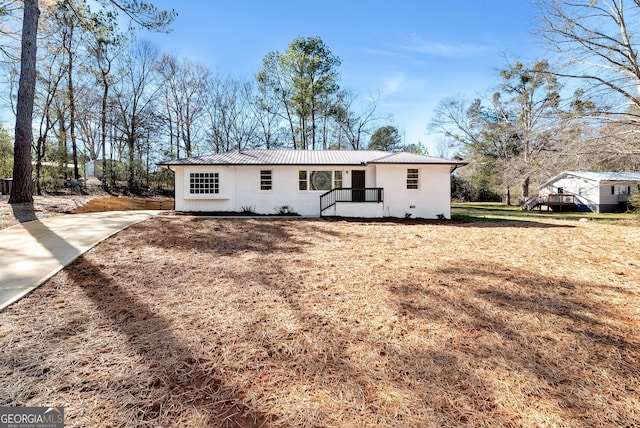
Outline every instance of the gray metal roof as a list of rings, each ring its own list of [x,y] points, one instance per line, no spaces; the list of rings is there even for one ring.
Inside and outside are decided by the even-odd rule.
[[[558,180],[567,176],[573,176],[597,182],[597,183],[608,182],[640,182],[640,172],[601,172],[579,171],[565,171],[560,173],[541,185],[540,188],[544,187]]]
[[[356,151],[340,150],[264,150],[256,149],[254,150],[233,151],[202,156],[171,160],[160,163],[161,166],[184,165],[352,165],[375,164],[427,164],[464,165],[466,162],[452,160],[404,152],[392,152],[360,150]]]

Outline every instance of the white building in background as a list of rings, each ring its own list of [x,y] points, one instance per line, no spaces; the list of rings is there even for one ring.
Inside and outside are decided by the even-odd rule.
[[[402,152],[311,150],[243,150],[162,162],[160,165],[173,171],[175,176],[175,210],[189,212],[252,212],[258,214],[294,213],[306,216],[332,216],[374,218],[384,217],[439,218],[450,218],[450,173],[464,162]]]
[[[543,197],[550,195],[572,195],[577,209],[584,211],[591,211],[600,213],[621,211],[625,210],[631,195],[640,191],[640,172],[596,172],[566,171],[557,175],[541,185],[539,194]]]

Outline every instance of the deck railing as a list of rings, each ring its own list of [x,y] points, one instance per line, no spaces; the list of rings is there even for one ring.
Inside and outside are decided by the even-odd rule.
[[[370,202],[374,202],[379,203],[383,202],[383,188],[364,188],[360,189],[348,188],[336,188],[320,196],[320,214],[327,209],[339,202],[351,202],[355,203]]]
[[[575,202],[575,195],[571,194],[549,194],[546,201],[547,205],[573,205]]]
[[[527,210],[531,210],[537,207],[546,206],[548,209],[553,207],[557,207],[561,209],[566,206],[574,206],[576,203],[575,194],[562,194],[551,194],[536,196],[531,197],[524,201],[522,205],[522,209]]]

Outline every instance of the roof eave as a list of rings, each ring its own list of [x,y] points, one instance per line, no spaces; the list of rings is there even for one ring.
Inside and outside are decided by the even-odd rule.
[[[469,164],[465,162],[395,162],[365,162],[361,163],[281,163],[261,163],[251,164],[229,163],[159,163],[155,165],[163,168],[167,168],[173,166],[225,166],[340,166],[361,167],[371,165],[433,165],[454,166],[459,167]]]

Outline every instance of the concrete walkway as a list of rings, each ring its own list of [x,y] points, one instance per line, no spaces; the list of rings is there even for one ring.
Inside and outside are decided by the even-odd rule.
[[[106,212],[55,216],[48,218],[26,222],[0,231],[0,311],[6,307],[29,293],[79,256],[103,240],[123,229],[161,213],[161,211],[112,211]]]

